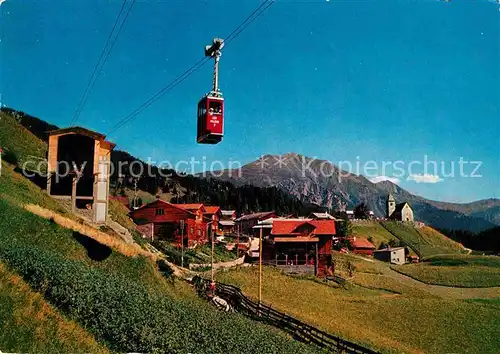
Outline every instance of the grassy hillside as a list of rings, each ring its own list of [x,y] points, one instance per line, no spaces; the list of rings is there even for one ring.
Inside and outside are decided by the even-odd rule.
[[[410,224],[392,221],[384,221],[379,223],[389,231],[389,232],[407,245],[423,258],[444,254],[459,254],[465,251],[463,246],[450,239],[437,231],[427,226],[425,226],[419,229]]]
[[[379,222],[373,221],[352,221],[353,229],[353,235],[360,237],[367,238],[371,237],[374,244],[378,249],[382,242],[386,244],[390,241],[397,238],[384,228]]]
[[[440,256],[428,258],[425,262],[418,264],[411,264],[394,267],[395,270],[425,283],[439,285],[459,287],[493,287],[500,286],[500,258],[495,256],[481,256],[452,255],[448,256]]]
[[[497,353],[500,348],[498,310],[494,300],[469,301],[445,297],[439,297],[409,283],[399,281],[385,272],[390,271],[386,265],[380,262],[359,261],[368,264],[368,274],[358,267],[352,280],[345,288],[333,286],[304,278],[298,278],[285,275],[274,269],[265,267],[263,279],[263,302],[344,338],[376,348],[385,353],[462,353],[466,351],[473,353]],[[258,295],[258,268],[243,268],[217,273],[217,280],[237,285],[247,294],[255,299]],[[376,274],[377,269],[385,274]]]
[[[9,165],[3,165],[5,172],[0,179],[0,214],[5,222],[0,223],[0,261],[8,267],[9,272],[17,273],[35,291],[43,295],[44,299],[60,311],[58,315],[76,323],[87,330],[78,335],[82,341],[92,336],[100,343],[113,351],[126,352],[167,352],[171,353],[190,352],[202,353],[253,352],[257,346],[265,353],[292,352],[315,352],[315,348],[298,343],[275,329],[253,322],[237,314],[227,314],[219,312],[198,297],[184,282],[163,276],[151,259],[140,256],[127,257],[93,240],[61,227],[50,220],[43,219],[23,209],[21,204],[27,202],[40,204],[57,209],[57,204],[26,180],[16,174]],[[27,350],[31,348],[44,348],[44,339],[19,335],[8,338],[10,348],[14,350]],[[23,331],[13,312],[4,312],[4,322],[8,324],[7,332]],[[56,332],[53,343],[65,343],[65,332]],[[2,309],[11,302],[7,296],[2,296]],[[82,344],[82,351],[98,351],[98,345],[93,349]],[[53,320],[47,330],[59,324],[58,320]],[[14,292],[11,296],[15,301],[23,301]],[[39,332],[44,328],[33,323],[34,328]],[[27,306],[31,312],[36,308]]]
[[[16,163],[21,166],[23,162],[30,160],[45,158],[47,149],[47,145],[42,141],[17,122],[15,118],[4,112],[0,112],[0,146],[5,150],[4,154],[6,155],[9,162]]]
[[[6,200],[13,204],[21,205],[29,203],[37,204],[43,207],[45,207],[63,214],[67,211],[55,200],[48,196],[47,194],[34,184],[28,181],[24,176],[19,173],[15,172],[14,166],[13,166],[2,161],[2,174],[0,177],[0,199]]]
[[[4,264],[0,263],[0,347],[3,351],[12,352],[29,352],[44,353],[67,352],[81,352],[104,353],[108,352],[107,348],[97,342],[94,337],[73,321],[69,320],[62,316],[50,305],[46,301],[41,294],[35,292],[18,276],[9,271]]]

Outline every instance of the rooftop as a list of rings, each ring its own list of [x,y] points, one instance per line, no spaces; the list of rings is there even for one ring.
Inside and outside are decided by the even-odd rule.
[[[220,212],[220,207],[216,206],[205,206],[205,214],[216,214],[219,210]]]
[[[189,210],[195,210],[199,209],[203,207],[203,204],[201,203],[193,203],[189,204],[190,203],[186,204],[172,204],[175,206],[182,209]]]
[[[380,250],[375,250],[375,252],[390,252],[394,251],[403,250],[406,248],[402,247],[396,247],[392,248],[388,247],[390,248],[378,249]]]
[[[272,235],[292,235],[297,233],[296,229],[303,225],[311,225],[313,229],[312,233],[316,235],[335,235],[335,224],[333,220],[309,220],[275,219],[272,225]]]
[[[335,220],[335,218],[333,216],[326,212],[322,213],[312,213],[311,215],[316,218],[319,219],[326,219]]]
[[[74,126],[76,127],[71,127],[54,130],[47,132],[49,136],[54,136],[70,134],[77,134],[86,136],[98,141],[104,142],[109,145],[112,150],[116,146],[113,142],[105,141],[105,135],[98,132],[87,129],[79,126]]]
[[[375,249],[376,247],[370,242],[367,239],[363,238],[359,238],[355,237],[355,238],[351,240],[351,244],[353,248],[362,248]]]
[[[236,219],[235,221],[244,221],[258,219],[262,219],[267,217],[265,216],[269,216],[275,213],[273,212],[275,211],[268,211],[266,212],[261,212],[250,214],[244,215]]]

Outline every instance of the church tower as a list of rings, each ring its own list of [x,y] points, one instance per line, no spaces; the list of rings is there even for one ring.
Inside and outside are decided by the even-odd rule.
[[[396,208],[396,203],[394,198],[392,194],[391,193],[388,195],[387,202],[387,218],[390,218],[391,216],[394,212]]]

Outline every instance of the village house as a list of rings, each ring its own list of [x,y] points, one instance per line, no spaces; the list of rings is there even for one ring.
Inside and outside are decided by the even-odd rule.
[[[405,248],[403,247],[398,247],[392,248],[388,247],[390,248],[385,248],[380,250],[376,250],[373,254],[375,259],[386,262],[399,265],[405,264]]]
[[[397,204],[392,194],[389,194],[387,200],[386,207],[387,205],[387,218],[400,221],[406,221],[413,222],[414,218],[413,211],[409,203],[405,202]]]
[[[211,221],[207,221],[202,215],[206,210],[202,204],[173,204],[157,199],[157,200],[143,206],[130,212],[131,217],[138,226],[138,230],[145,237],[151,240],[162,240],[169,241],[176,244],[191,247],[208,242],[211,231]]]
[[[362,238],[354,236],[350,240],[353,253],[365,255],[370,256],[372,256],[374,251],[376,248],[371,242],[364,238]]]
[[[221,210],[221,216],[219,222],[219,226],[221,230],[225,233],[231,233],[235,232],[235,227],[236,211],[234,210]]]
[[[331,220],[287,219],[273,219],[270,235],[263,240],[262,258],[264,262],[286,269],[290,268],[294,271],[305,273],[313,273],[319,276],[324,276],[331,272],[332,261],[331,257],[332,245],[332,237],[336,234],[335,221]],[[261,226],[269,225],[269,223],[263,222]]]
[[[276,213],[273,211],[269,211],[267,212],[262,212],[244,215],[236,219],[235,220],[235,224],[239,232],[243,234],[249,235],[253,235],[253,229],[251,229],[261,221],[271,218],[276,217]]]
[[[205,211],[203,215],[208,223],[209,222],[211,221],[212,225],[212,230],[218,233],[220,230],[219,224],[221,216],[221,208],[217,206],[205,206]]]

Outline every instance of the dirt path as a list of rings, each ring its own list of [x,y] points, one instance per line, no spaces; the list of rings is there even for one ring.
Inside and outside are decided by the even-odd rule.
[[[466,288],[452,287],[437,285],[432,285],[424,283],[397,272],[387,267],[382,274],[388,277],[399,281],[409,286],[414,287],[440,297],[454,299],[490,298],[500,298],[500,287],[484,288]]]

